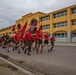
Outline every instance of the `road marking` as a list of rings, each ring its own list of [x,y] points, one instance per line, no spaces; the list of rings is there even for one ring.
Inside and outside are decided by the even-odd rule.
[[[33,72],[28,71],[17,65],[1,57],[0,58],[0,59],[6,62],[20,70],[29,75],[36,75],[32,73]]]

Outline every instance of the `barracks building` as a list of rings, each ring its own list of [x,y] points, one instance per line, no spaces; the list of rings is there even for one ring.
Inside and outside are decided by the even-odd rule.
[[[54,35],[57,43],[58,42],[76,42],[76,5],[74,5],[72,6],[58,10],[57,10],[53,12],[47,13],[47,14],[42,12],[30,13],[27,14],[21,17],[23,18],[16,20],[16,28],[14,32],[12,30],[11,32],[11,28],[15,25],[12,25],[6,28],[2,28],[0,31],[0,36],[2,36],[6,34],[7,31],[9,35],[12,36],[16,33],[15,32],[18,32],[19,28],[20,30],[21,28],[25,23],[27,20],[28,22],[27,27],[28,29],[31,25],[32,26],[33,23],[36,22],[35,26],[37,30],[39,27],[41,23],[42,25],[42,30],[44,33],[47,32],[50,34],[50,37],[53,33]]]

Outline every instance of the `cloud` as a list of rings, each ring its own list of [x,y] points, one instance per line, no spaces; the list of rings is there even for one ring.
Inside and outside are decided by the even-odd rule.
[[[76,4],[76,0],[69,0],[69,3],[68,0],[0,0],[0,29],[11,25],[15,24],[15,21],[19,19],[24,15],[31,12],[34,13],[38,11],[45,12],[43,13],[48,13],[53,11],[58,10],[62,8],[63,8]]]

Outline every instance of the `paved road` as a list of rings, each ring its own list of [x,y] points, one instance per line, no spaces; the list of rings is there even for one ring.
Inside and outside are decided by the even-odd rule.
[[[37,53],[33,50],[32,49],[31,56],[28,56],[26,53],[25,55],[21,49],[21,54],[19,54],[15,51],[14,53],[10,47],[10,53],[9,53],[5,50],[1,48],[0,49],[0,53],[7,55],[11,58],[16,60],[20,60],[25,61],[24,66],[26,65],[31,68],[36,70],[37,71],[38,71],[45,74],[46,75],[76,75],[76,47],[72,47],[71,45],[71,47],[67,46],[55,46],[54,50],[52,52],[48,53],[46,46],[44,49],[44,53],[42,54],[35,54]]]

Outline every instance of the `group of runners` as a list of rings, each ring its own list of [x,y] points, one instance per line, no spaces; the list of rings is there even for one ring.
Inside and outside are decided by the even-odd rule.
[[[0,46],[2,46],[2,48],[7,50],[7,52],[11,52],[10,51],[9,47],[12,46],[12,51],[18,51],[19,55],[21,53],[20,50],[21,48],[23,50],[26,55],[26,52],[29,56],[31,54],[29,53],[33,50],[32,49],[36,51],[37,54],[40,53],[42,54],[45,46],[46,45],[48,53],[49,52],[53,51],[54,43],[55,39],[53,35],[52,36],[51,38],[48,32],[47,34],[47,32],[43,34],[43,32],[42,31],[38,31],[34,33],[33,34],[31,30],[28,31],[24,33],[25,32],[21,33],[17,32],[19,33],[17,33],[12,37],[9,36],[7,32],[6,35],[5,35],[1,37],[0,38]]]

